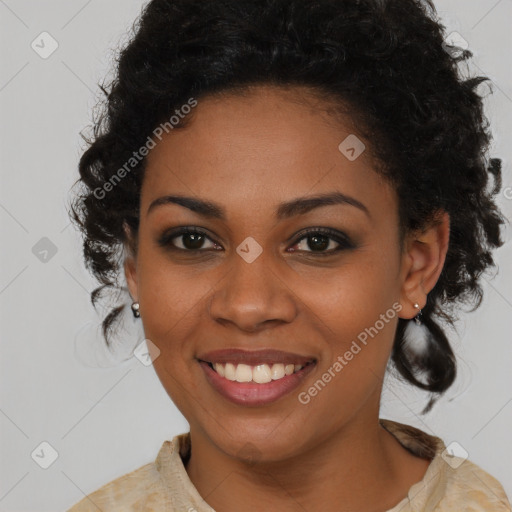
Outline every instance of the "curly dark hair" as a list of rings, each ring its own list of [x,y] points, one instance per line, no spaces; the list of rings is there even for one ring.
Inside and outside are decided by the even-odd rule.
[[[506,221],[493,200],[501,187],[501,159],[486,157],[492,138],[483,109],[483,96],[477,89],[488,77],[464,77],[459,64],[473,56],[471,52],[445,43],[445,31],[430,0],[150,0],[133,26],[133,37],[117,56],[115,78],[99,86],[105,95],[86,150],[79,161],[80,191],[73,200],[70,215],[82,233],[85,264],[101,284],[91,295],[93,306],[105,291],[121,288],[120,277],[124,248],[128,245],[136,251],[140,193],[146,161],[145,157],[104,193],[106,186],[160,124],[193,98],[240,92],[264,84],[282,87],[307,87],[325,101],[348,110],[361,138],[366,140],[379,166],[375,169],[389,180],[398,192],[401,244],[405,234],[428,227],[443,210],[450,215],[450,241],[444,268],[422,311],[423,321],[433,335],[427,356],[420,361],[411,356],[404,344],[403,333],[408,320],[399,319],[391,360],[400,374],[409,382],[432,393],[430,403],[453,383],[456,372],[455,358],[440,321],[453,325],[456,319],[456,303],[473,305],[473,312],[482,302],[481,274],[494,264],[492,250],[503,245],[499,226]],[[118,316],[127,303],[114,307],[102,322],[106,342]],[[174,127],[179,130],[187,125],[190,115]],[[123,226],[128,226],[135,237],[129,240]]]

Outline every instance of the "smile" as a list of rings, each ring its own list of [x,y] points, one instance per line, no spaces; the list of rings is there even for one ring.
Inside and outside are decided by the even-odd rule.
[[[249,365],[244,363],[229,362],[223,363],[198,360],[208,383],[214,391],[224,399],[239,406],[252,407],[259,407],[272,404],[297,389],[303,381],[316,367],[316,360],[306,361],[302,364],[282,363],[267,363]]]

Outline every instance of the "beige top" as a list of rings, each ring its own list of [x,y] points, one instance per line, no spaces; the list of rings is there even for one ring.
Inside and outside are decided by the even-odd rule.
[[[380,423],[406,448],[416,455],[432,459],[423,480],[413,485],[405,498],[388,512],[512,512],[509,502],[502,486],[491,476],[470,461],[449,455],[442,440],[412,427],[381,418]],[[183,462],[190,454],[190,433],[184,433],[164,442],[155,461],[147,464],[134,471],[116,479],[87,496],[66,512],[163,512],[216,512],[202,498],[188,476]]]

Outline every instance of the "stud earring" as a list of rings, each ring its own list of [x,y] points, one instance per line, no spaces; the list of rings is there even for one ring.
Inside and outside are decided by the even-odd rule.
[[[138,302],[134,302],[131,306],[132,311],[135,318],[139,318],[140,317],[139,304]]]

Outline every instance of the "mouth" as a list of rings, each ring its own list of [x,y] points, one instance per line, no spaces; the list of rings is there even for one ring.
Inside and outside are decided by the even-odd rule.
[[[271,403],[290,393],[301,384],[304,378],[314,370],[317,362],[316,358],[274,350],[246,351],[235,349],[207,353],[197,358],[198,362],[204,371],[207,381],[215,391],[231,402],[240,405],[256,407]]]

